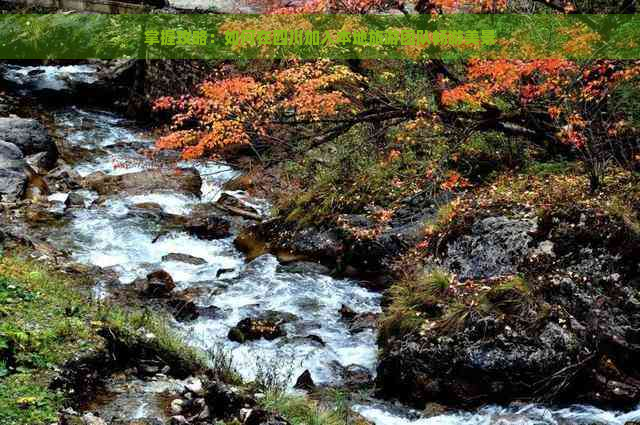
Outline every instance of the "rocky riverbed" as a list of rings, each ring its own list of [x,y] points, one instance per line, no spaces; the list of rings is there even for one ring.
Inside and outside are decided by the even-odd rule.
[[[534,331],[526,328],[527,318],[511,323],[508,310],[500,318],[465,321],[459,334],[433,340],[414,334],[381,339],[382,356],[378,359],[377,322],[392,260],[423,237],[421,222],[437,215],[437,210],[413,199],[374,240],[356,239],[342,229],[294,229],[269,215],[269,201],[252,198],[242,191],[222,189],[239,172],[219,162],[185,163],[170,153],[151,161],[145,154],[153,143],[145,131],[112,111],[56,104],[48,130],[36,120],[8,115],[0,119],[0,194],[4,212],[3,233],[31,244],[44,258],[60,256],[94,270],[94,298],[125,303],[135,301],[171,313],[173,326],[190,345],[212,352],[223,350],[231,355],[235,367],[248,382],[268,370],[285,377],[290,391],[319,385],[373,392],[375,384],[386,399],[399,399],[419,410],[362,397],[353,410],[375,424],[621,424],[640,419],[640,410],[626,413],[570,403],[608,401],[628,409],[637,401],[635,331],[635,315],[620,309],[620,298],[626,298],[625,308],[635,311],[635,296],[624,292],[637,269],[637,253],[615,250],[615,243],[600,247],[582,247],[584,234],[569,229],[592,228],[600,222],[589,215],[574,224],[560,218],[542,232],[537,218],[525,214],[517,218],[488,213],[447,240],[445,254],[438,256],[436,264],[461,278],[500,278],[520,272],[552,276],[551,285],[567,289],[556,296],[536,295],[530,310],[555,318]],[[110,375],[101,396],[83,403],[87,414],[68,413],[69,423],[101,424],[99,417],[115,423],[211,423],[211,418],[237,416],[249,424],[284,423],[284,419],[250,411],[254,396],[218,383],[207,385],[170,364],[153,360],[143,340],[154,335],[141,335],[142,361]],[[22,96],[65,92],[65,99],[73,98],[74,90],[90,91],[96,67],[13,67],[4,73]],[[565,395],[579,387],[561,388],[563,406],[527,404],[529,383],[590,357],[595,352],[607,354],[614,365],[580,377],[579,382],[592,397]],[[573,274],[605,269],[607,264],[617,267],[596,274],[581,290]],[[350,229],[371,227],[359,216],[343,217]],[[589,338],[592,320],[601,321],[599,344]],[[541,270],[533,258],[555,257],[554,267]],[[450,403],[474,410],[452,410],[431,402]],[[604,341],[613,344],[610,351],[597,351]],[[365,276],[368,282],[338,276]],[[479,404],[503,402],[505,407],[487,405],[477,408]],[[548,381],[556,389],[562,382]],[[569,247],[580,253],[571,257]]]

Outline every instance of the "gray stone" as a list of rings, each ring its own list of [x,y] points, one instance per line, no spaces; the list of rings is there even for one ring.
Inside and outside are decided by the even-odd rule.
[[[479,279],[503,276],[515,273],[519,262],[527,256],[532,238],[530,234],[536,231],[537,227],[535,220],[529,219],[512,219],[500,216],[486,218],[474,223],[471,234],[463,236],[449,245],[445,266],[458,274],[460,280]]]
[[[44,126],[36,120],[19,118],[0,118],[0,138],[7,142],[12,143],[18,147],[24,155],[28,156],[43,152],[47,152],[43,164],[48,169],[52,168],[58,157],[58,151],[53,140]]]
[[[20,170],[0,169],[0,200],[4,201],[13,202],[23,198],[27,184],[28,177],[24,171]]]

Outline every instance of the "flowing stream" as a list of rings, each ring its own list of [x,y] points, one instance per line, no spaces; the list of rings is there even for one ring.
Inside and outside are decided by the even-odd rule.
[[[368,330],[353,334],[341,319],[339,310],[343,304],[358,312],[380,312],[379,294],[368,291],[353,280],[339,279],[316,273],[292,273],[281,270],[275,257],[266,254],[248,263],[233,244],[233,237],[210,241],[201,240],[179,231],[170,232],[154,242],[157,232],[150,218],[129,214],[131,206],[144,202],[158,203],[166,213],[187,215],[197,203],[214,201],[222,194],[222,183],[236,175],[236,170],[213,162],[195,164],[203,179],[202,198],[182,193],[161,192],[132,196],[117,194],[96,202],[98,194],[82,190],[86,208],[68,210],[71,220],[53,239],[54,244],[71,251],[78,261],[115,270],[123,286],[153,270],[162,269],[170,273],[178,285],[177,290],[198,289],[197,303],[204,307],[215,307],[215,315],[190,322],[172,323],[189,344],[206,349],[223,347],[232,353],[235,366],[245,379],[252,379],[264,365],[289,372],[292,382],[307,368],[316,383],[340,385],[342,369],[353,364],[375,375],[377,349],[374,331]],[[73,166],[80,175],[85,176],[97,171],[113,174],[136,172],[152,166],[137,151],[152,146],[152,140],[130,122],[109,112],[88,110],[70,106],[54,112],[56,130],[68,146],[86,149],[93,153]],[[354,410],[377,425],[566,424],[608,424],[623,425],[627,421],[640,420],[640,410],[624,414],[585,406],[550,408],[536,405],[488,406],[472,412],[453,412],[428,418],[408,409],[374,401],[354,406]],[[11,67],[4,76],[27,89],[44,88],[62,91],[71,80],[92,81],[91,67],[85,66]],[[240,344],[227,339],[228,330],[244,317],[253,317],[266,312],[288,314],[293,319],[285,325],[287,336],[273,341],[261,340]],[[150,413],[147,398],[111,399],[107,410],[131,409],[130,417],[144,417]],[[206,263],[198,265],[162,260],[169,253],[187,254],[204,259]],[[140,393],[155,393],[176,383],[168,381],[161,384],[135,383]],[[54,193],[49,198],[61,210],[67,193]],[[109,289],[96,283],[95,297],[104,297]],[[253,199],[253,203],[265,212],[269,210],[264,200]],[[220,269],[228,270],[218,277]]]

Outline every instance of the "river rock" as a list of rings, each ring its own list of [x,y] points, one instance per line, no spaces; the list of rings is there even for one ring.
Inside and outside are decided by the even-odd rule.
[[[84,424],[85,425],[107,425],[105,421],[101,418],[97,416],[96,416],[92,413],[87,413],[82,416],[82,420]]]
[[[67,192],[81,188],[80,181],[82,180],[80,176],[73,168],[66,164],[62,164],[49,172],[46,176],[47,181],[52,191],[57,192]]]
[[[315,384],[309,371],[310,370],[305,370],[297,379],[294,388],[306,390],[311,390],[315,388]]]
[[[254,179],[248,175],[244,174],[233,178],[225,182],[222,189],[229,191],[233,191],[240,190],[245,191],[251,188],[255,185]]]
[[[248,340],[254,340],[263,338],[268,340],[272,340],[286,335],[280,324],[273,321],[257,319],[246,318],[239,321],[237,325],[230,329],[227,337],[232,341],[242,343]]]
[[[83,184],[88,188],[97,192],[101,195],[109,195],[123,192],[129,195],[137,195],[146,194],[152,192],[174,192],[194,195],[199,197],[202,183],[199,173],[192,168],[170,170],[164,169],[156,169],[124,174],[115,176],[97,172],[86,177]]]
[[[255,401],[248,395],[240,389],[217,381],[212,381],[206,386],[204,399],[212,417],[220,419],[228,419],[234,417],[238,417],[242,408],[249,408],[255,405]]]
[[[18,147],[14,144],[0,140],[0,200],[12,202],[23,198],[28,180],[28,176],[24,169],[25,164],[22,153]]]
[[[348,327],[350,332],[355,334],[363,331],[369,329],[376,329],[377,325],[378,318],[378,314],[369,312],[367,313],[361,313],[357,314],[354,318],[349,321]]]
[[[293,224],[284,222],[278,219],[274,219],[243,229],[233,242],[237,248],[246,253],[251,260],[268,252],[277,256],[279,260],[285,263],[296,261],[307,261],[334,262],[343,254],[344,246],[337,231],[314,228],[296,229]]]
[[[65,201],[65,205],[67,208],[74,207],[79,207],[84,208],[85,206],[85,197],[83,196],[77,192],[70,192],[68,196]]]
[[[209,240],[225,238],[231,236],[230,227],[231,225],[229,221],[221,217],[211,215],[206,217],[199,217],[189,218],[185,226],[186,231],[200,239]]]
[[[326,266],[316,262],[300,261],[290,263],[277,265],[277,272],[293,273],[306,274],[325,274],[325,275],[330,273],[330,269]]]
[[[195,265],[199,265],[206,264],[206,260],[198,257],[192,256],[187,254],[177,253],[170,253],[163,256],[161,261],[170,261],[181,262],[190,264]]]
[[[34,119],[12,118],[0,118],[0,139],[13,144],[19,148],[23,155],[28,156],[42,152],[46,152],[46,156],[42,161],[42,165],[47,169],[51,169],[54,165],[58,157],[58,151],[53,140],[44,126]]]
[[[171,298],[167,303],[171,310],[174,317],[179,321],[193,321],[199,317],[199,313],[198,308],[194,302],[189,298],[185,296],[181,296],[179,297]]]
[[[185,390],[190,392],[197,396],[203,396],[204,394],[204,390],[202,382],[202,380],[198,378],[194,377],[193,378],[189,378],[187,383],[185,385]]]
[[[189,423],[188,421],[184,416],[180,415],[175,415],[177,416],[172,416],[170,420],[170,425],[188,425]]]
[[[176,286],[170,274],[163,270],[157,270],[148,274],[145,279],[136,279],[134,282],[135,287],[146,296],[155,297],[163,297],[168,295]]]
[[[178,398],[171,401],[170,406],[171,412],[175,415],[182,414],[184,401],[182,399]]]

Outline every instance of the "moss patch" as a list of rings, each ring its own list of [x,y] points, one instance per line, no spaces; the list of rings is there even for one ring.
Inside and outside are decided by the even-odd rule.
[[[64,398],[62,394],[48,389],[49,384],[56,374],[56,368],[79,351],[98,346],[101,339],[95,334],[94,308],[80,292],[81,282],[74,282],[62,275],[51,273],[43,267],[32,261],[5,255],[0,260],[0,424],[31,425],[56,421],[55,413],[61,406]]]

